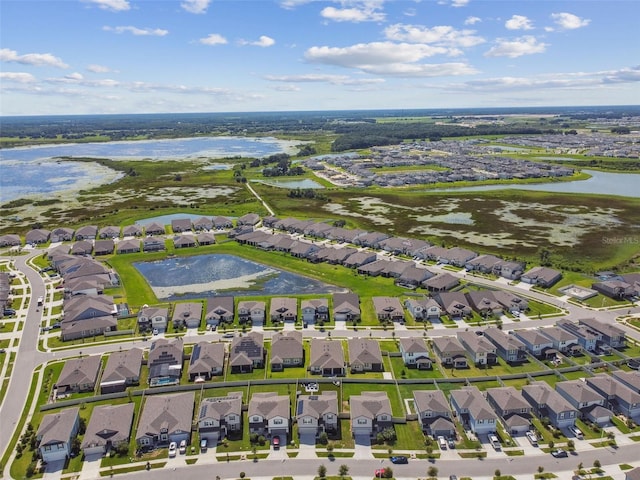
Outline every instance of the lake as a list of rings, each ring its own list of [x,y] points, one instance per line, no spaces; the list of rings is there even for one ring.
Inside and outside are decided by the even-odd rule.
[[[302,276],[283,271],[232,255],[224,254],[209,254],[187,257],[174,257],[152,262],[137,262],[133,265],[145,278],[158,298],[165,300],[200,298],[219,295],[243,296],[313,294],[341,292],[343,289]]]
[[[294,153],[300,142],[280,140],[270,137],[261,138],[247,137],[197,137],[191,138],[51,145],[0,149],[0,169],[2,173],[0,180],[0,203],[22,197],[75,190],[112,182],[121,177],[118,172],[94,163],[76,162],[60,159],[60,157],[91,158],[107,158],[115,160],[148,160],[159,161],[171,159],[206,160],[217,158],[240,157],[260,158],[279,153]],[[219,164],[213,164],[217,169]]]
[[[255,182],[277,187],[281,188],[294,189],[321,189],[325,188],[322,185],[311,179],[304,179],[300,180],[254,180]]]

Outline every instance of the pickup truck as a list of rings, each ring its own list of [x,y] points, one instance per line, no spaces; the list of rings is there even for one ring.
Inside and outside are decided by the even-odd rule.
[[[527,439],[528,439],[532,446],[537,447],[538,445],[537,437],[536,433],[532,431],[527,431],[526,434]]]

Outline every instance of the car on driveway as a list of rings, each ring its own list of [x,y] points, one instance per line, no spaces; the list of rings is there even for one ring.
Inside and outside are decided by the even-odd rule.
[[[181,440],[180,444],[179,445],[179,453],[181,454],[185,454],[186,452],[187,443],[186,440]]]
[[[565,450],[561,449],[556,449],[551,451],[551,455],[556,458],[564,458],[568,457],[568,453]]]
[[[169,458],[172,458],[176,456],[177,452],[177,443],[175,442],[171,442],[169,445],[168,454],[169,452]]]
[[[408,458],[405,456],[392,456],[391,455],[390,460],[393,464],[407,464],[408,462]]]
[[[232,333],[226,333],[221,337],[226,338],[233,338],[234,336],[234,334]]]
[[[279,436],[274,436],[272,439],[272,443],[274,450],[278,450],[280,447],[280,440]]]
[[[206,452],[208,448],[208,440],[206,439],[202,439],[200,443],[200,451],[202,452]]]

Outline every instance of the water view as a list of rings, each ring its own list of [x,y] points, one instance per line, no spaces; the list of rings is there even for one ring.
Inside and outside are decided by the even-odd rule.
[[[159,299],[168,300],[184,299],[220,295],[246,296],[257,295],[290,295],[340,292],[341,288],[270,267],[232,255],[222,254],[209,254],[189,257],[177,257],[151,262],[140,262],[134,263],[135,268],[143,275]]]
[[[323,189],[324,187],[320,184],[313,180],[309,179],[305,179],[301,180],[259,180],[255,182],[264,184],[281,188],[296,189],[298,188],[303,189]]]
[[[174,214],[170,214],[152,217],[139,220],[134,223],[138,225],[146,226],[152,223],[157,223],[161,225],[169,225],[174,220],[185,218],[189,218],[192,222],[201,218],[206,215],[199,214],[185,213],[176,213]]]

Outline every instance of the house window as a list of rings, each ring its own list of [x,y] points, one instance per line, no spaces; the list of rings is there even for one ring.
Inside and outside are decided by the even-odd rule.
[[[380,421],[385,421],[387,420],[387,416],[385,415],[381,415],[379,418]]]
[[[308,417],[304,417],[302,423],[305,424],[309,424],[313,423],[313,419]]]
[[[254,422],[258,422],[260,421],[260,417],[258,416],[254,416],[251,421]]]
[[[334,414],[327,414],[326,416],[327,420],[332,420],[334,416],[332,415]]]
[[[44,451],[49,452],[47,451],[51,451],[51,446],[49,445],[45,445],[44,447]]]
[[[563,412],[564,413],[560,413],[559,416],[560,419],[564,419],[565,417],[565,413]]]
[[[274,422],[273,423],[278,425],[283,424],[283,420],[281,419],[274,419]]]
[[[358,419],[357,422],[357,424],[364,425],[362,424],[367,424],[367,420],[365,419]]]
[[[164,433],[160,435],[160,440],[163,441],[169,440],[168,439],[168,435],[165,433]]]
[[[234,415],[229,415],[228,417],[228,421],[234,421],[236,420],[236,416]]]

